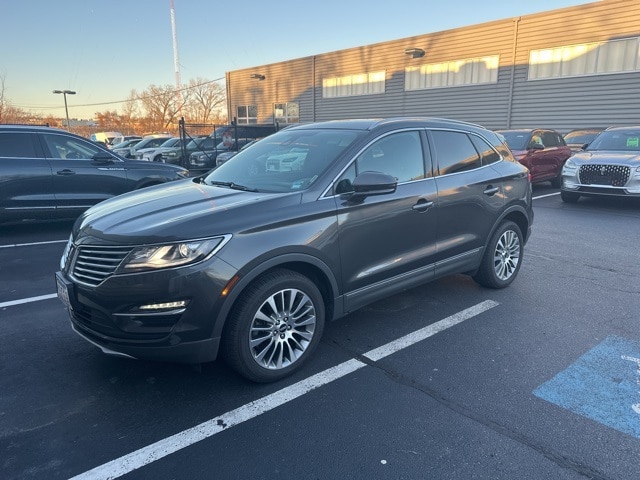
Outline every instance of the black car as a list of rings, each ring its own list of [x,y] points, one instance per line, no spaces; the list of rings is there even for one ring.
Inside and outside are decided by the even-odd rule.
[[[187,149],[186,156],[183,157],[177,153],[173,154],[163,154],[163,161],[167,162],[178,163],[172,159],[179,157],[179,164],[183,165],[188,168],[191,172],[202,173],[216,167],[216,158],[218,153],[236,150],[240,148],[250,141],[267,136],[278,130],[278,125],[274,124],[263,124],[241,125],[233,124],[216,127],[205,142],[200,142],[191,149]]]
[[[123,159],[106,148],[84,138],[61,130],[45,127],[0,125],[0,221],[45,218],[74,218],[91,206],[101,201],[129,191],[184,178],[189,175],[187,170],[173,166]]]
[[[174,147],[163,149],[162,154],[162,162],[183,166],[187,167],[189,157],[192,153],[201,151],[214,149],[216,145],[215,141],[213,138],[206,136],[205,137],[199,136],[189,140],[184,147],[180,145]]]
[[[440,119],[402,119],[337,121],[291,127],[263,139],[206,175],[121,196],[89,210],[76,221],[56,275],[59,296],[69,308],[73,330],[105,352],[126,357],[201,363],[223,357],[237,372],[254,381],[274,381],[293,372],[310,356],[320,340],[325,322],[345,315],[369,303],[446,275],[464,272],[486,287],[501,288],[511,284],[519,271],[533,219],[530,181],[527,169],[518,163],[497,134],[472,124]]]
[[[187,167],[191,172],[206,171],[210,170],[218,165],[217,159],[220,154],[233,154],[246,145],[255,142],[255,139],[246,139],[242,138],[237,140],[232,139],[228,142],[221,142],[212,149],[205,149],[201,151],[192,153],[189,157]]]

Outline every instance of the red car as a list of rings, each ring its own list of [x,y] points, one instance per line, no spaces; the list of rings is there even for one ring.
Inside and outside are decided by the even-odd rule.
[[[497,133],[503,136],[515,157],[520,163],[529,169],[532,183],[550,181],[552,186],[561,187],[561,174],[564,163],[573,153],[559,132],[551,129],[515,129],[513,130],[498,130]]]

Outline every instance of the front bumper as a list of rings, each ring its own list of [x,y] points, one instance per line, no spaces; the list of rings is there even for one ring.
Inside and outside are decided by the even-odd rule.
[[[626,165],[606,164],[581,164],[573,165],[568,162],[563,169],[562,176],[562,190],[581,195],[632,197],[640,197],[640,168]]]
[[[149,272],[111,276],[96,286],[84,285],[75,280],[66,272],[56,272],[56,279],[59,298],[67,305],[73,330],[88,341],[102,349],[105,353],[142,359],[186,363],[200,363],[212,361],[216,358],[224,319],[220,314],[226,299],[221,293],[236,271],[220,259],[214,257],[210,260],[192,266]]]

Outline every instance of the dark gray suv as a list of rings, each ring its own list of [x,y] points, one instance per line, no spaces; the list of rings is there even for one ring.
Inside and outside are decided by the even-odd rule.
[[[123,193],[142,188],[188,177],[189,173],[186,169],[168,165],[125,159],[92,141],[59,129],[33,126],[0,125],[0,222],[29,219],[75,218],[83,211],[101,201]]]
[[[497,134],[472,124],[440,119],[402,119],[337,121],[292,127],[265,138],[206,175],[120,196],[87,211],[75,224],[56,276],[59,297],[69,308],[73,330],[107,353],[135,358],[189,362],[213,361],[220,354],[236,370],[250,380],[264,382],[280,379],[300,367],[318,345],[325,321],[341,317],[378,299],[449,274],[467,273],[484,286],[498,289],[509,285],[518,273],[533,219],[530,182],[527,169],[518,163]]]

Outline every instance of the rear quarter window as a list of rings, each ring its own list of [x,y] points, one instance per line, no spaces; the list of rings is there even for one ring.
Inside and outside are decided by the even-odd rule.
[[[35,135],[30,133],[10,132],[0,133],[0,157],[13,158],[33,158],[38,157],[35,144]]]
[[[481,166],[481,161],[480,156],[466,133],[458,132],[433,130],[431,134],[440,175],[455,173],[472,170]]]

